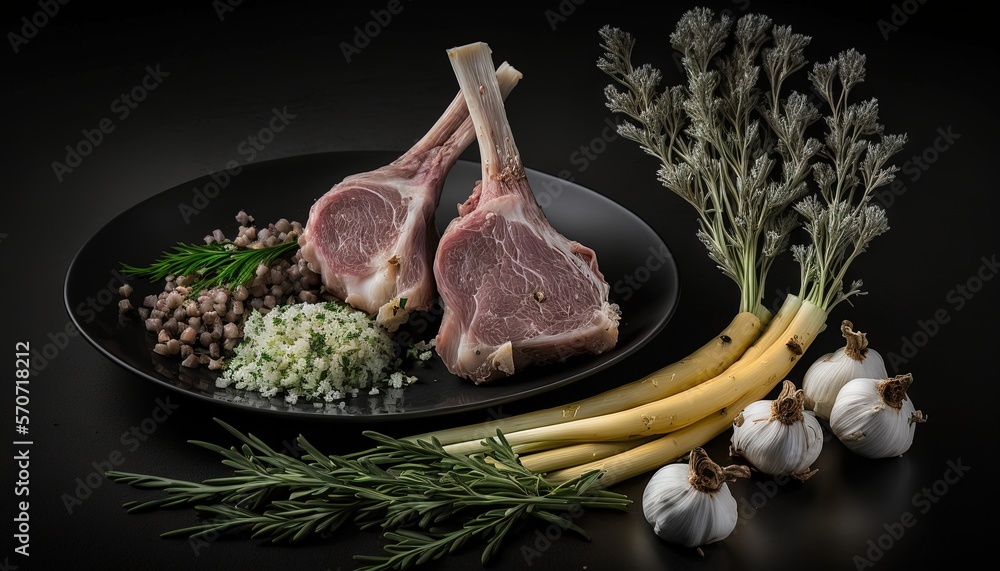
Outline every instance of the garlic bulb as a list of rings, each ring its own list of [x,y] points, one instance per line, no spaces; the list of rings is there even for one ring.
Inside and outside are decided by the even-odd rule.
[[[811,365],[804,375],[802,386],[806,400],[806,408],[815,412],[821,418],[829,420],[831,410],[840,389],[848,382],[856,378],[884,378],[888,375],[882,356],[876,351],[868,347],[868,341],[865,333],[853,331],[851,321],[844,320],[841,326],[841,331],[846,341],[845,347],[822,356]]]
[[[858,378],[847,383],[841,390],[832,409],[830,420],[831,430],[847,447],[857,453],[870,458],[884,458],[902,455],[911,446],[917,424],[925,421],[926,417],[914,407],[906,392],[912,383],[912,374],[907,374],[889,378]]]
[[[760,400],[747,405],[734,421],[730,455],[745,458],[758,471],[771,475],[788,475],[804,481],[817,472],[809,467],[819,457],[823,444],[823,429],[812,412],[804,410],[804,394],[801,388],[797,390],[791,381],[785,379],[780,395],[774,400]]]
[[[749,477],[750,471],[746,466],[731,466],[723,468],[711,460],[703,449],[699,447],[692,450],[688,464],[678,463],[669,464],[659,469],[651,478],[644,491],[642,499],[643,513],[657,535],[668,542],[690,547],[697,547],[722,540],[729,536],[735,528],[738,517],[737,502],[730,491],[727,482],[733,481],[738,477]]]

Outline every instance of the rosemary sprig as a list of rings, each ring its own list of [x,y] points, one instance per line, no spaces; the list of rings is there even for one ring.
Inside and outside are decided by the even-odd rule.
[[[631,501],[623,495],[598,488],[599,470],[557,485],[521,466],[515,453],[500,432],[486,442],[490,451],[469,456],[447,453],[437,441],[401,441],[369,430],[364,434],[378,444],[372,449],[347,455],[324,455],[300,434],[298,443],[306,453],[300,459],[275,451],[256,436],[241,433],[222,421],[216,420],[242,443],[240,447],[226,448],[199,440],[192,443],[222,455],[223,464],[234,470],[230,476],[194,482],[149,475],[112,471],[105,474],[113,481],[140,488],[162,490],[166,496],[152,500],[124,504],[130,513],[162,508],[193,506],[202,518],[197,524],[165,533],[164,537],[200,537],[249,531],[251,537],[275,542],[298,541],[311,537],[328,537],[345,523],[352,523],[360,529],[381,529],[386,543],[384,555],[356,555],[368,571],[409,568],[453,553],[475,538],[484,541],[483,564],[496,554],[508,534],[532,518],[573,531],[586,538],[586,533],[570,517],[586,509],[626,510]]]
[[[171,251],[166,251],[151,265],[142,268],[122,263],[122,272],[128,275],[139,277],[146,277],[151,281],[162,280],[169,276],[197,276],[196,281],[190,286],[191,294],[214,287],[223,286],[229,287],[244,284],[253,279],[257,267],[261,264],[267,265],[279,257],[295,250],[299,247],[297,241],[292,240],[275,245],[258,248],[239,248],[231,243],[194,244],[182,243],[175,245]]]

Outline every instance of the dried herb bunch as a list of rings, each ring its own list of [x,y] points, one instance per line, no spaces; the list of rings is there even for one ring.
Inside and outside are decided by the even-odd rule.
[[[826,63],[817,63],[807,75],[815,93],[809,95],[786,88],[794,74],[809,65],[803,52],[812,39],[773,22],[766,14],[747,14],[735,20],[702,7],[685,12],[669,39],[680,55],[686,82],[661,89],[664,73],[648,64],[633,65],[634,36],[607,25],[599,31],[605,52],[597,66],[616,81],[605,89],[607,108],[628,118],[619,125],[619,133],[659,160],[658,181],[694,207],[699,217],[698,236],[719,268],[740,286],[742,310],[768,317],[760,297],[775,256],[787,249],[791,233],[802,220],[814,244],[791,248],[802,265],[804,298],[836,302],[860,292],[854,283],[848,292],[842,292],[843,271],[872,238],[888,229],[883,210],[867,203],[874,189],[892,180],[896,167],[885,167],[888,160],[905,142],[904,136],[882,134],[876,99],[848,104],[850,90],[864,80],[865,57],[851,48]],[[826,127],[826,137],[811,136],[821,118]],[[821,197],[810,196],[810,181],[821,190]],[[818,95],[829,114],[823,115],[814,101]],[[834,253],[835,259],[824,258],[817,252]]]

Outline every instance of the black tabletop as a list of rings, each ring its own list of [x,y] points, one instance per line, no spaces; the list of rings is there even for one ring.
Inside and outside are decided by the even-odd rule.
[[[968,565],[993,537],[991,465],[996,372],[991,364],[998,281],[995,178],[997,113],[990,75],[996,70],[997,49],[988,36],[994,15],[955,3],[921,2],[818,3],[738,2],[671,3],[653,12],[647,3],[562,0],[520,7],[375,1],[334,8],[333,3],[208,1],[180,6],[105,6],[44,0],[5,5],[4,172],[7,208],[0,224],[4,299],[15,318],[1,329],[8,362],[4,394],[3,510],[3,569],[40,569],[83,566],[106,569],[352,569],[355,555],[381,553],[380,534],[345,529],[333,539],[276,546],[239,536],[195,542],[158,536],[195,520],[189,509],[127,515],[121,504],[152,495],[103,478],[107,468],[192,479],[224,475],[216,455],[187,443],[193,439],[232,444],[215,416],[280,448],[301,434],[329,453],[348,453],[368,446],[363,429],[401,436],[569,402],[641,377],[700,346],[725,326],[738,308],[736,287],[719,272],[696,237],[696,212],[656,181],[657,162],[617,134],[602,91],[609,80],[597,67],[600,26],[611,23],[637,36],[635,58],[661,67],[671,84],[681,80],[668,35],[682,12],[699,4],[730,13],[761,12],[813,38],[805,56],[821,62],[852,46],[867,55],[868,75],[857,96],[877,98],[886,132],[908,134],[897,185],[880,195],[892,228],[852,265],[847,280],[862,279],[867,293],[833,309],[829,324],[851,319],[885,357],[890,374],[912,373],[911,398],[928,417],[905,456],[873,462],[855,455],[828,434],[815,476],[803,483],[758,475],[732,484],[740,518],[733,535],[698,552],[659,541],[643,517],[640,502],[649,472],[612,487],[636,501],[626,513],[585,513],[578,519],[590,541],[534,523],[513,534],[488,567],[500,569],[918,569],[933,556]],[[317,153],[403,150],[413,144],[458,90],[445,49],[474,41],[489,42],[497,60],[508,60],[525,74],[506,108],[525,167],[570,179],[613,200],[644,219],[670,248],[680,272],[680,305],[661,333],[631,357],[585,380],[498,407],[414,420],[340,423],[326,419],[282,417],[217,405],[142,379],[108,360],[78,333],[63,301],[65,274],[79,248],[115,216],[162,191],[227,167]],[[763,297],[772,308],[799,283],[789,255],[782,256]],[[827,328],[788,378],[799,384],[807,364],[843,343],[837,327]],[[480,545],[471,543],[436,567],[479,569]],[[29,383],[19,384],[15,364],[22,342],[31,346]],[[726,461],[728,432],[705,445],[710,454]],[[249,140],[267,126],[281,125],[255,144]],[[26,415],[28,434],[14,431]],[[475,145],[462,157],[478,160]]]

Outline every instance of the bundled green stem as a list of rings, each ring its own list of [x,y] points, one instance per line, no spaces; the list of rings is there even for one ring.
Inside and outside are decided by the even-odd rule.
[[[517,457],[501,433],[491,438],[488,453],[467,456],[446,453],[437,441],[406,442],[370,431],[364,434],[378,443],[374,449],[343,456],[322,454],[301,435],[297,441],[306,453],[301,459],[277,452],[255,436],[242,434],[225,423],[217,421],[242,443],[241,447],[226,448],[199,440],[192,443],[220,454],[233,475],[196,482],[114,471],[105,474],[112,480],[139,488],[161,490],[166,494],[158,499],[125,504],[130,512],[193,505],[204,521],[163,534],[168,537],[203,537],[248,530],[252,537],[276,542],[298,541],[315,536],[328,536],[348,522],[362,529],[381,529],[387,542],[385,556],[357,556],[370,565],[364,569],[404,569],[456,551],[474,537],[487,543],[481,558],[484,563],[492,557],[507,536],[531,518],[554,524],[587,537],[585,531],[565,516],[589,509],[626,510],[631,501],[622,495],[597,488],[598,470],[555,486],[519,464]]]

